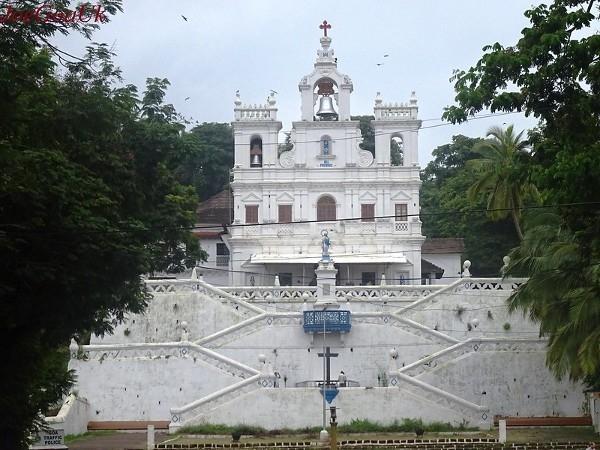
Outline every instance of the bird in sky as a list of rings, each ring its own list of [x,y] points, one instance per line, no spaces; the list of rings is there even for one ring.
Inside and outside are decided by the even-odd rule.
[[[384,54],[383,57],[389,57],[389,54]]]
[[[184,19],[182,20],[185,20],[187,23],[188,19],[186,16],[182,15],[180,16]]]
[[[377,63],[377,66],[381,66],[385,64],[383,63]]]
[[[184,101],[187,101],[191,98],[189,96],[185,98]]]

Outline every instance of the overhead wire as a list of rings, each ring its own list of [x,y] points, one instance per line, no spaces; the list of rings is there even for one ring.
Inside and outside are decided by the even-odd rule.
[[[86,224],[78,224],[76,228],[61,227],[60,229],[56,230],[46,226],[42,226],[31,228],[24,228],[23,224],[7,223],[0,223],[0,229],[5,228],[4,232],[8,231],[12,233],[38,233],[43,232],[47,234],[56,233],[64,233],[65,230],[79,233],[100,234],[127,233],[145,233],[153,230],[166,231],[198,231],[206,229],[213,230],[227,228],[254,227],[280,225],[288,225],[310,223],[325,223],[359,221],[364,221],[365,217],[350,217],[346,218],[338,218],[331,220],[299,220],[288,222],[271,222],[236,224],[206,225],[199,225],[183,227],[148,226],[132,228],[114,227],[110,230],[93,230],[81,228]],[[474,209],[434,212],[426,212],[403,214],[402,217],[420,217],[483,213],[506,211],[511,211],[513,208],[498,208],[488,209],[482,208],[480,209]],[[561,203],[546,205],[535,205],[525,206],[518,208],[521,211],[539,209],[547,209],[567,207],[572,207],[595,206],[600,205],[600,201],[594,201],[592,202],[581,202]],[[396,218],[399,216],[395,215],[383,215],[369,216],[369,223],[374,219]]]
[[[448,122],[443,122],[443,123],[416,128],[412,127],[395,129],[392,133],[388,131],[379,133],[373,133],[372,136],[387,135],[399,132],[410,131],[417,131],[426,129],[437,128],[445,126],[452,126],[461,125]],[[512,114],[519,114],[519,111],[510,111],[512,112],[490,113],[472,116],[468,121],[462,123],[467,123],[471,120],[476,120],[499,116],[502,116]],[[335,143],[336,141],[353,140],[359,140],[364,138],[364,136],[345,136],[347,137],[332,138],[331,142]],[[317,143],[322,142],[319,140],[306,140],[302,141],[296,140],[297,141],[292,141],[288,144],[294,144]],[[277,142],[272,143],[268,142],[267,143],[263,142],[262,147],[286,145],[286,142],[281,143]],[[236,137],[252,137],[257,135],[257,133],[246,133],[242,132],[236,134]],[[418,118],[413,121],[422,121],[444,120],[441,118],[419,119]],[[290,132],[285,132],[286,134]]]

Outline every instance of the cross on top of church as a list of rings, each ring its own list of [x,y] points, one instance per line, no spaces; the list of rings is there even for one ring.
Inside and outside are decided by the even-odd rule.
[[[318,27],[323,30],[325,38],[326,36],[327,38],[327,30],[332,28],[331,27],[331,26],[325,19],[322,24]]]

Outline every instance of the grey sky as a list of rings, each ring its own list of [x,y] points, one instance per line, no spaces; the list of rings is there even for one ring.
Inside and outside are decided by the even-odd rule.
[[[379,1],[289,0],[124,0],[125,11],[95,34],[94,40],[115,45],[118,65],[122,68],[125,81],[143,87],[146,77],[167,77],[171,83],[167,99],[178,111],[201,122],[230,122],[233,117],[234,92],[239,88],[243,103],[264,103],[270,89],[278,92],[279,115],[286,131],[300,115],[300,98],[297,85],[301,77],[312,70],[321,33],[317,26],[325,19],[333,25],[330,31],[340,70],[352,77],[354,88],[351,104],[353,114],[372,114],[375,93],[380,90],[385,101],[407,101],[412,90],[416,90],[422,119],[440,118],[444,106],[452,104],[454,93],[449,78],[455,68],[468,68],[480,58],[483,45],[494,43],[514,44],[520,36],[520,30],[528,24],[523,12],[531,6],[532,2],[515,0],[383,0]],[[452,135],[483,136],[489,126],[514,123],[518,130],[533,126],[535,121],[516,114],[478,120],[459,126],[444,126],[422,130],[420,134],[420,159],[422,166],[429,162],[434,147],[450,142]],[[85,43],[82,38],[70,36],[61,40],[61,47],[80,54]],[[423,122],[424,127],[439,124],[439,120]]]

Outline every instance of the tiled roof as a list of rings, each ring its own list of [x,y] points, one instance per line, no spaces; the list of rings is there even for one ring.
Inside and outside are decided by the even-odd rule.
[[[428,261],[424,259],[421,259],[421,270],[422,274],[432,274],[430,273],[442,275],[444,273],[444,269],[443,269]]]
[[[424,242],[421,250],[422,254],[437,254],[460,253],[464,251],[464,238],[427,238]]]
[[[229,189],[226,189],[214,195],[208,199],[200,203],[197,209],[197,224],[231,224],[231,218],[233,214],[233,198]]]

